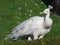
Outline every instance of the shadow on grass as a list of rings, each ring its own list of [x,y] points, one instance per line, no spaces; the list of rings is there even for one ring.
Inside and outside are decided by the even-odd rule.
[[[15,40],[17,41],[9,40],[3,40],[3,41],[0,45],[60,45],[60,36],[56,36],[58,37],[45,38],[42,39],[29,41],[25,40]]]

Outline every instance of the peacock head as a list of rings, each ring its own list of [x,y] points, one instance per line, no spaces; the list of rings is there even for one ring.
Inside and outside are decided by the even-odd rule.
[[[49,5],[49,7],[42,12],[39,13],[41,14],[45,13],[46,14],[50,14],[50,9],[53,9],[53,7]]]
[[[46,9],[42,12],[39,13],[42,14],[44,13],[45,14],[50,14],[50,9],[48,8]]]

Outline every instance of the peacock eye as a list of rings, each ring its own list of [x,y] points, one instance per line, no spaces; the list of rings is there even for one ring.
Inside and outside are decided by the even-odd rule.
[[[48,12],[47,10],[46,12]]]

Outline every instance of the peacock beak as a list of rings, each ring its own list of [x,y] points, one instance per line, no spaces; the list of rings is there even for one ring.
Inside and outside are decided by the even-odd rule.
[[[45,12],[40,12],[40,14],[43,14]]]

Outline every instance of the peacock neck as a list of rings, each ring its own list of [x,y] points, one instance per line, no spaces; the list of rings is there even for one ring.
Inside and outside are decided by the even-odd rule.
[[[50,13],[49,12],[46,16],[46,18],[49,18],[50,17]]]

